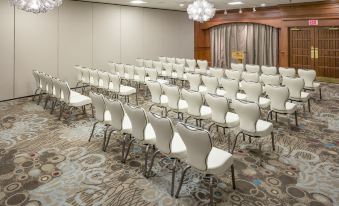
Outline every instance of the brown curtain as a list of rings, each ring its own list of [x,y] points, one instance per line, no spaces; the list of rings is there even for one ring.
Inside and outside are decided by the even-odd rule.
[[[231,55],[233,51],[241,51],[245,52],[246,59],[244,63],[246,64],[269,65],[273,66],[277,65],[278,57],[278,29],[270,26],[260,24],[246,23],[234,23],[230,24],[225,24],[218,26],[210,28],[211,36],[211,46],[212,62],[213,66],[218,67],[229,67],[231,62],[233,62]]]

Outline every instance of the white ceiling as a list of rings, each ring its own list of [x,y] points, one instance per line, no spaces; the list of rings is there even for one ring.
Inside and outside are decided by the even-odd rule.
[[[261,4],[264,3],[268,6],[273,6],[281,4],[297,3],[308,2],[315,2],[320,0],[207,0],[214,4],[216,8],[221,10],[226,9],[248,8],[251,7],[260,7]],[[138,4],[138,5],[130,3],[130,0],[83,0],[81,1],[97,2],[114,4],[127,5],[138,6],[142,7],[155,8],[175,10],[186,10],[188,2],[189,3],[193,1],[191,0],[143,0],[147,2],[148,3],[142,4]],[[245,4],[241,5],[236,5],[232,6],[227,4],[228,2],[232,2],[233,1],[241,1]],[[179,4],[184,2],[185,6],[180,8]]]

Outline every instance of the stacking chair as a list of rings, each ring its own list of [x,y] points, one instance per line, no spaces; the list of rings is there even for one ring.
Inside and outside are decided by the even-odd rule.
[[[109,74],[110,81],[109,88],[109,92],[112,92],[113,95],[117,96],[117,99],[119,96],[123,96],[125,100],[125,102],[130,102],[130,97],[131,95],[135,95],[135,99],[137,106],[138,104],[138,96],[135,88],[134,87],[126,86],[121,84],[121,78],[117,75],[113,74]]]
[[[46,75],[48,75],[42,72],[40,72],[36,74],[39,74],[40,84],[41,87],[39,97],[38,102],[37,104],[39,105],[43,97],[43,94],[46,94],[48,89],[48,83],[47,85]]]
[[[109,78],[109,73],[107,72],[102,71],[98,71],[99,79],[99,89],[103,90],[104,92],[108,92],[109,88],[110,79]]]
[[[135,70],[134,65],[125,65],[125,76],[124,74],[125,78],[123,79],[127,80],[128,84],[131,85],[131,84],[134,79],[135,74]]]
[[[212,77],[217,77],[219,82],[220,82],[221,78],[225,77],[224,76],[224,69],[222,68],[212,68],[212,66],[209,70],[209,75],[214,76]]]
[[[163,66],[165,70],[165,75],[163,76],[169,80],[173,79],[173,64],[171,63],[163,63]]]
[[[109,68],[110,66],[109,72],[114,73],[118,72],[117,71],[116,64],[115,62],[108,62]]]
[[[289,77],[293,78],[296,77],[296,70],[293,68],[289,68],[279,67],[279,74],[283,77]]]
[[[260,119],[260,108],[258,104],[253,102],[250,102],[242,100],[235,100],[234,103],[235,108],[235,112],[239,115],[240,123],[240,132],[236,135],[231,153],[233,154],[237,141],[238,136],[243,133],[243,138],[245,138],[245,134],[246,135],[250,137],[250,143],[251,141],[251,137],[258,138],[267,137],[265,136],[271,135],[272,145],[273,151],[275,151],[274,135],[273,130],[273,124],[270,122],[265,121]],[[260,157],[259,165],[261,165],[262,158],[262,154],[261,150],[262,146],[262,141],[259,141],[259,145]]]
[[[188,106],[187,113],[189,115],[185,120],[186,123],[188,119],[192,117],[196,120],[196,125],[200,127],[202,127],[202,120],[205,120],[210,118],[211,114],[211,108],[207,106],[203,105],[204,99],[203,100],[203,95],[199,92],[190,90],[182,89],[182,93],[183,99],[187,102]]]
[[[244,65],[243,63],[231,63],[231,70],[238,71],[241,73],[245,70]]]
[[[173,64],[177,63],[176,62],[176,59],[175,58],[167,57],[167,62]]]
[[[77,89],[78,85],[82,85],[83,83],[83,70],[81,66],[79,65],[75,65],[74,68],[75,69],[77,74],[76,74],[77,76],[77,80],[76,87]]]
[[[266,109],[267,108],[270,106],[270,99],[263,97],[261,97],[261,96],[263,92],[262,86],[260,83],[256,82],[250,82],[242,81],[242,88],[246,95],[246,99],[247,101],[251,101],[256,103],[259,104],[260,108]]]
[[[138,68],[139,67],[144,67],[144,60],[140,58],[137,58],[136,60]]]
[[[117,73],[121,79],[124,79],[125,77],[125,65],[123,64],[118,64],[116,65]]]
[[[147,68],[153,68],[153,61],[151,60],[144,60],[144,66]]]
[[[238,81],[238,83],[241,79],[241,76],[242,72],[236,70],[232,70],[226,69],[225,72],[226,77],[229,79],[233,79]]]
[[[47,107],[47,105],[49,101],[50,100],[54,101],[53,100],[55,97],[55,89],[53,83],[53,77],[47,74],[44,77],[47,85],[46,89],[47,95],[45,99],[45,102],[44,109],[48,108]]]
[[[175,195],[174,194],[175,178],[177,162],[182,160],[186,158],[187,153],[186,151],[186,147],[179,134],[175,130],[173,123],[169,117],[163,117],[163,118],[156,114],[150,112],[149,116],[149,121],[153,128],[156,136],[156,146],[157,150],[153,153],[150,166],[149,168],[147,177],[149,177],[152,170],[153,165],[156,155],[160,153],[165,156],[170,157],[168,158],[174,159],[172,169],[172,173],[171,196]]]
[[[242,93],[239,93],[239,81],[234,79],[230,79],[222,78],[221,81],[221,85],[222,85],[225,92],[225,95],[224,93],[225,98],[231,101],[232,103],[232,101],[236,99],[240,99],[242,100],[246,99],[246,95]],[[231,108],[233,108],[233,104],[231,103]]]
[[[104,136],[102,149],[105,150],[106,140],[107,133],[109,126],[107,123],[112,119],[110,114],[109,113],[106,109],[106,107],[103,95],[92,92],[89,93],[89,94],[92,104],[95,109],[95,115],[94,117],[96,121],[93,126],[92,130],[89,140],[89,143],[94,134],[95,129],[98,123],[103,123],[106,127],[105,133]]]
[[[242,74],[242,78],[244,81],[251,82],[259,82],[259,74],[257,73],[243,72]]]
[[[87,67],[82,67],[82,72],[83,70],[82,76],[83,80],[81,81],[83,82],[82,85],[82,95],[84,92],[86,87],[89,86],[90,86],[91,79],[90,75],[91,77],[90,72],[92,70]]]
[[[172,74],[172,77],[176,80],[182,81],[181,82],[183,87],[185,81],[187,81],[187,75],[185,73],[185,69],[184,64],[175,64],[173,65],[175,72],[176,70],[176,72]]]
[[[167,58],[165,57],[158,57],[159,61],[163,63],[166,63],[167,62]]]
[[[199,68],[195,70],[195,72],[201,74],[205,74],[207,73],[208,65],[208,61],[206,60],[197,60],[198,67]]]
[[[261,66],[261,68],[262,74],[269,75],[276,75],[277,73],[277,67],[273,66]]]
[[[305,112],[305,103],[309,104],[308,105],[309,112],[311,112],[310,98],[310,94],[305,92],[303,92],[304,86],[305,84],[303,79],[301,78],[297,78],[283,77],[283,83],[289,90],[289,94],[290,94],[289,98],[291,101],[300,102],[302,103],[304,112]]]
[[[146,83],[151,94],[151,102],[154,103],[150,106],[149,110],[151,111],[152,107],[155,106],[156,106],[162,109],[165,109],[165,114],[167,113],[166,109],[168,102],[168,98],[167,96],[162,94],[163,93],[161,84],[157,81],[154,81],[150,80]]]
[[[163,85],[162,86],[163,90],[168,99],[168,103],[167,105],[168,109],[166,115],[167,117],[167,113],[171,111],[177,113],[178,115],[178,119],[183,119],[183,112],[184,114],[187,110],[188,106],[186,101],[182,99],[181,98],[180,90],[178,86],[174,85],[165,84]],[[181,118],[180,116],[181,114]]]
[[[187,62],[188,67],[185,68],[185,71],[188,72],[194,72],[196,68],[197,63],[195,59],[186,59],[186,64]]]
[[[160,83],[161,84],[165,84],[169,82],[167,80],[158,78],[158,73],[156,69],[150,68],[146,68],[145,70],[148,76],[148,77],[145,78],[145,80],[146,82],[151,80],[152,81],[156,81]]]
[[[212,126],[220,127],[224,129],[224,135],[225,133],[225,129],[228,128],[234,128],[239,126],[239,119],[238,115],[229,111],[229,102],[225,97],[217,95],[210,94],[206,94],[205,96],[206,102],[209,106],[210,107],[212,112],[211,117],[211,119],[213,123],[210,125],[208,130],[211,132]]]
[[[35,80],[36,86],[36,87],[33,98],[32,100],[34,101],[36,96],[42,88],[40,75],[39,71],[35,70],[33,70],[33,76]]]
[[[287,87],[278,86],[266,85],[266,92],[269,97],[271,101],[270,106],[270,112],[267,114],[272,116],[273,111],[276,115],[276,122],[278,117],[277,113],[278,114],[284,114],[288,115],[288,124],[289,122],[289,116],[290,114],[294,114],[295,118],[295,122],[296,126],[298,126],[297,115],[297,105],[288,101],[289,97],[289,91]]]
[[[201,92],[204,94],[208,93],[213,94],[224,95],[224,91],[219,89],[218,90],[219,85],[218,78],[213,76],[208,76],[202,75],[202,81],[204,84],[206,88],[206,90]]]
[[[186,62],[185,58],[176,58],[176,64],[180,64],[184,65],[185,68]]]
[[[279,86],[281,82],[281,80],[279,75],[270,75],[262,74],[260,77],[263,84],[266,85],[270,85]]]
[[[316,71],[314,70],[312,70],[298,69],[298,74],[300,78],[304,79],[305,84],[304,89],[304,90],[308,90],[315,91],[317,89],[319,89],[320,100],[321,98],[322,100],[322,96],[320,84],[319,82],[314,82],[316,78]]]
[[[61,118],[62,114],[66,107],[70,109],[70,116],[72,116],[72,112],[74,108],[82,108],[82,109],[84,113],[86,112],[86,108],[84,108],[88,105],[91,105],[92,108],[92,102],[90,98],[79,93],[75,92],[71,92],[70,88],[67,82],[64,81],[60,83],[61,95],[61,104],[60,108],[59,121]]]
[[[50,114],[53,114],[55,108],[58,104],[58,102],[61,106],[61,98],[62,100],[61,91],[61,85],[62,81],[56,78],[52,78],[52,81],[54,89],[54,97],[55,97],[52,103],[52,108]],[[72,93],[71,91],[71,95],[75,95]],[[77,94],[76,92],[75,94]]]
[[[99,79],[98,70],[92,69],[90,69],[90,85],[91,89],[95,88],[98,89],[99,87]]]
[[[201,75],[197,73],[187,73],[186,76],[187,74],[187,79],[189,83],[190,90],[195,91],[204,92],[206,91],[206,87],[200,84],[202,83]]]
[[[122,134],[124,137],[123,143],[124,141],[125,143],[128,135],[131,139],[132,129],[131,121],[125,111],[122,103],[118,100],[113,100],[103,97],[106,106],[106,110],[108,111],[110,119],[107,120],[106,123],[109,127],[108,129],[111,129],[110,133],[107,136],[107,131],[105,137],[106,137],[106,141],[105,143],[104,150],[105,152],[108,146],[112,133],[115,133]],[[122,161],[124,158],[124,154],[122,154]]]
[[[163,71],[163,64],[165,63],[158,61],[153,61],[153,65],[157,72],[158,73],[157,76],[164,77],[166,73],[164,69]]]
[[[259,75],[260,70],[260,66],[259,65],[255,65],[247,64],[245,65],[246,71],[246,72],[251,73],[258,73]]]
[[[213,202],[213,185],[214,179],[216,175],[223,175],[227,169],[231,168],[233,189],[235,189],[235,177],[234,172],[233,159],[232,154],[218,148],[213,147],[210,134],[208,131],[181,123],[177,123],[177,129],[179,134],[185,144],[187,152],[187,157],[186,162],[188,166],[184,168],[181,177],[180,181],[175,197],[178,197],[186,174],[189,169],[193,168],[206,176],[210,178],[209,191],[210,189],[210,205],[214,205]]]
[[[124,141],[123,146],[123,163],[125,163],[129,154],[130,149],[132,144],[136,141],[146,146],[145,157],[144,174],[145,178],[147,176],[148,156],[149,148],[150,146],[154,146],[156,143],[156,138],[155,133],[152,126],[148,121],[145,110],[143,108],[139,107],[135,107],[131,105],[127,104],[125,108],[126,113],[131,121],[132,129],[131,136],[133,137],[129,140],[128,147],[126,152],[125,154],[125,149],[126,141]]]
[[[138,89],[141,85],[145,85],[146,83],[146,71],[144,67],[135,67],[135,73],[133,81],[137,83],[137,87]]]

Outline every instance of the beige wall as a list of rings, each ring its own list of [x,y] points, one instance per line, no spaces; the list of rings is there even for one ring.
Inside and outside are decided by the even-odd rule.
[[[104,4],[73,1],[65,1],[60,8],[45,14],[33,14],[14,9],[5,1],[0,1],[0,23],[1,27],[0,38],[0,101],[3,100],[30,95],[34,92],[35,83],[31,73],[34,68],[59,77],[68,81],[71,85],[75,87],[76,77],[73,65],[79,64],[100,69],[108,70],[107,62],[111,60],[124,63],[135,64],[135,58],[157,59],[158,56],[167,56],[193,58],[194,50],[193,22],[189,21],[185,12],[163,10]]]

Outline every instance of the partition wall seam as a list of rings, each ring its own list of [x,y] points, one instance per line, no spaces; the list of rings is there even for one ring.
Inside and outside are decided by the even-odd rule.
[[[60,47],[59,45],[60,41],[60,9],[58,6],[57,13],[57,77],[60,78],[59,73],[60,68],[58,67],[60,67],[59,63],[60,59],[59,54],[60,50],[59,46]]]
[[[13,93],[13,98],[15,98],[15,82],[16,66],[16,11],[14,6],[13,9],[13,21],[14,25],[13,30],[14,35],[13,40],[13,88],[12,95]]]
[[[92,32],[92,40],[91,44],[92,42],[92,47],[91,51],[93,52],[91,52],[92,58],[92,69],[94,66],[94,36],[93,38],[94,32],[94,7],[93,3],[91,3],[92,15],[92,19],[91,17],[92,21],[92,30],[91,28]]]
[[[122,6],[119,6],[120,14],[120,25],[119,25],[120,27],[119,31],[120,35],[119,48],[119,54],[120,52],[119,59],[119,63],[122,63]]]

